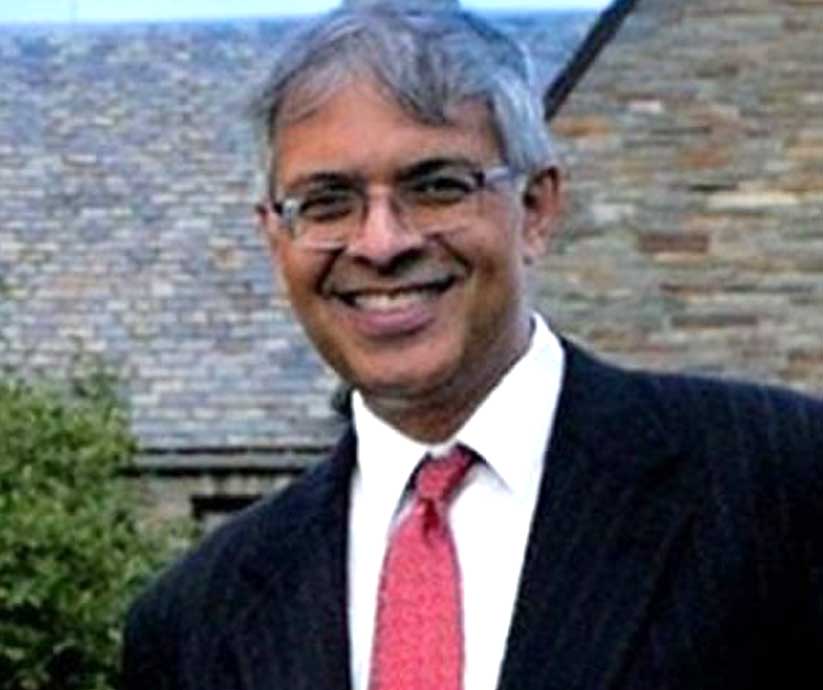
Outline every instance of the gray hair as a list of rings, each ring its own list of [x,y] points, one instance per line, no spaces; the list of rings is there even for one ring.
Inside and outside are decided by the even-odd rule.
[[[465,11],[402,10],[390,5],[376,5],[359,9],[339,9],[301,25],[279,42],[273,69],[250,104],[250,113],[260,142],[266,176],[273,175],[277,155],[276,144],[278,128],[310,113],[347,81],[364,75],[374,79],[404,111],[420,122],[435,125],[447,124],[453,107],[467,100],[480,100],[487,103],[505,162],[518,172],[532,173],[554,163],[554,154],[528,53],[518,42],[480,18]]]

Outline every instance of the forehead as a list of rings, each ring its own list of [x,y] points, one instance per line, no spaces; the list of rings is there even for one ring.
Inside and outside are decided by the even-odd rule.
[[[273,171],[280,187],[287,187],[305,178],[324,173],[358,174],[375,180],[388,179],[396,169],[426,158],[460,158],[486,165],[501,161],[500,147],[494,132],[488,107],[479,101],[467,101],[453,108],[449,123],[438,125],[422,123],[415,119],[369,80],[358,80],[343,85],[314,109],[297,120],[282,126],[276,134],[275,149],[277,153]]]

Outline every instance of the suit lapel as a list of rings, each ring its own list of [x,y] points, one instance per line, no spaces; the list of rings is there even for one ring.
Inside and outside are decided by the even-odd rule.
[[[665,565],[680,542],[691,512],[689,485],[695,478],[680,468],[681,458],[670,444],[652,404],[653,392],[646,379],[602,365],[565,342],[567,355],[566,372],[526,556],[498,689],[503,690],[605,690],[618,687],[634,644],[640,634],[654,594],[664,580]],[[277,501],[277,516],[264,524],[248,553],[239,554],[241,576],[230,594],[239,602],[252,602],[212,647],[213,690],[307,690],[321,687],[349,690],[350,680],[346,601],[346,563],[349,487],[356,449],[354,435],[348,432],[332,458],[305,480],[291,502]]]
[[[353,432],[348,431],[330,461],[325,463],[302,482],[294,501],[285,496],[277,502],[278,515],[272,520],[274,533],[261,532],[257,539],[256,551],[241,564],[243,585],[255,603],[240,616],[217,649],[220,674],[224,679],[215,689],[247,690],[332,688],[346,690],[351,686],[346,601],[347,586],[346,563],[349,485],[356,450]],[[244,597],[242,588],[236,595],[240,602]]]
[[[683,532],[691,512],[686,485],[693,480],[679,465],[681,461],[661,426],[651,401],[653,392],[646,379],[597,363],[566,342],[566,372],[533,523],[499,686],[500,690],[576,690],[616,688],[664,572],[664,566]]]

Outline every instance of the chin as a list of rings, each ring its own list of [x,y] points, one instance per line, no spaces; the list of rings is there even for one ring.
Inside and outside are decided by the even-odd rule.
[[[416,369],[410,367],[404,362],[390,372],[383,368],[379,371],[363,372],[348,379],[367,397],[393,398],[409,400],[415,398],[424,398],[443,388],[443,382],[449,379],[448,374],[441,369],[428,366],[424,368]]]

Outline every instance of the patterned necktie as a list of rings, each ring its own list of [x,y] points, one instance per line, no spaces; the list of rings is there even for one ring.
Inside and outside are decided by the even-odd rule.
[[[378,598],[378,606],[370,683],[370,690],[460,690],[462,686],[463,664],[463,642],[460,575],[454,543],[447,519],[449,501],[473,460],[466,450],[456,446],[444,459],[425,459],[416,476],[413,504],[393,533],[385,556]]]

